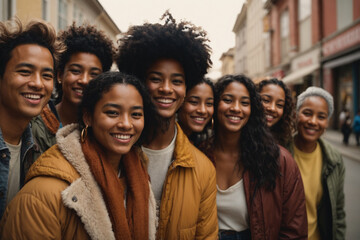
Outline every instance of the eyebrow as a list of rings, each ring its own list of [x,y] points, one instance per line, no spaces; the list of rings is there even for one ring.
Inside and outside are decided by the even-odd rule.
[[[20,63],[16,65],[16,68],[25,67],[27,67],[33,69],[37,68],[32,64],[28,63]],[[53,73],[54,73],[54,72],[53,68],[50,68],[46,67],[42,69],[45,71],[49,71]]]
[[[80,68],[84,68],[81,64],[73,63],[68,66],[74,66]],[[102,71],[100,68],[96,67],[92,67],[89,69],[93,70],[97,70]]]
[[[171,76],[180,77],[181,77],[185,78],[184,74],[178,73],[175,73],[171,74]],[[147,74],[153,74],[162,75],[160,76],[164,75],[160,72],[155,71],[151,71]]]
[[[121,106],[117,104],[113,103],[108,103],[104,105],[103,108],[108,107],[113,107],[119,109],[121,108]],[[135,110],[141,109],[139,110],[143,110],[143,106],[132,106],[134,107],[130,107]]]

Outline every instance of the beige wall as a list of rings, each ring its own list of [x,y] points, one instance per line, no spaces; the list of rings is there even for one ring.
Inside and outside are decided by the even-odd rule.
[[[42,0],[30,0],[32,1],[26,0],[16,0],[16,6],[15,13],[17,17],[19,17],[20,20],[24,22],[28,22],[30,20],[34,18],[42,18]]]

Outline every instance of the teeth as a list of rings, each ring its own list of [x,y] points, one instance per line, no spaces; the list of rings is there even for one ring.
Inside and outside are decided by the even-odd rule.
[[[84,93],[83,92],[83,90],[81,89],[75,89],[75,93],[76,92],[80,94]]]
[[[197,121],[204,121],[205,119],[206,118],[198,117],[193,118]]]
[[[24,97],[35,100],[37,100],[41,98],[41,96],[36,94],[24,94]]]
[[[157,99],[158,102],[168,104],[166,103],[171,103],[174,101],[171,99]]]
[[[130,139],[131,135],[118,134],[114,134],[113,136],[118,139],[125,140]]]
[[[237,120],[235,121],[240,120],[240,117],[232,116],[227,117],[232,120]]]
[[[274,117],[270,115],[266,115],[266,118],[270,119],[274,119]]]

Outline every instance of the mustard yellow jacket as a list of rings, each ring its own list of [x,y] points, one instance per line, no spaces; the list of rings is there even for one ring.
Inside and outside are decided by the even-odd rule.
[[[57,143],[47,151],[33,164],[28,173],[25,185],[8,206],[0,223],[0,239],[89,239],[108,240],[115,239],[105,201],[100,188],[92,174],[83,154],[79,140],[80,134],[75,123],[60,129],[56,135]],[[155,239],[156,223],[156,202],[150,190],[149,203],[149,239]]]
[[[184,240],[189,239],[217,239],[218,227],[216,201],[216,174],[214,166],[211,162],[202,152],[192,145],[181,129],[177,124],[178,133],[177,134],[174,153],[174,160],[170,166],[164,183],[160,209],[160,214],[157,235],[157,239],[172,239],[170,240],[180,239]]]

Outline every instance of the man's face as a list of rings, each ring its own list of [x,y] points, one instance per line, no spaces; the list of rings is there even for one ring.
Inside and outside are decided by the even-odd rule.
[[[39,115],[42,109],[47,103],[49,100],[53,89],[54,71],[54,65],[53,58],[50,52],[47,48],[34,44],[24,44],[16,47],[12,50],[10,60],[7,62],[3,76],[0,80],[0,114],[6,114],[9,118],[18,119],[25,119],[30,121],[32,117]]]

